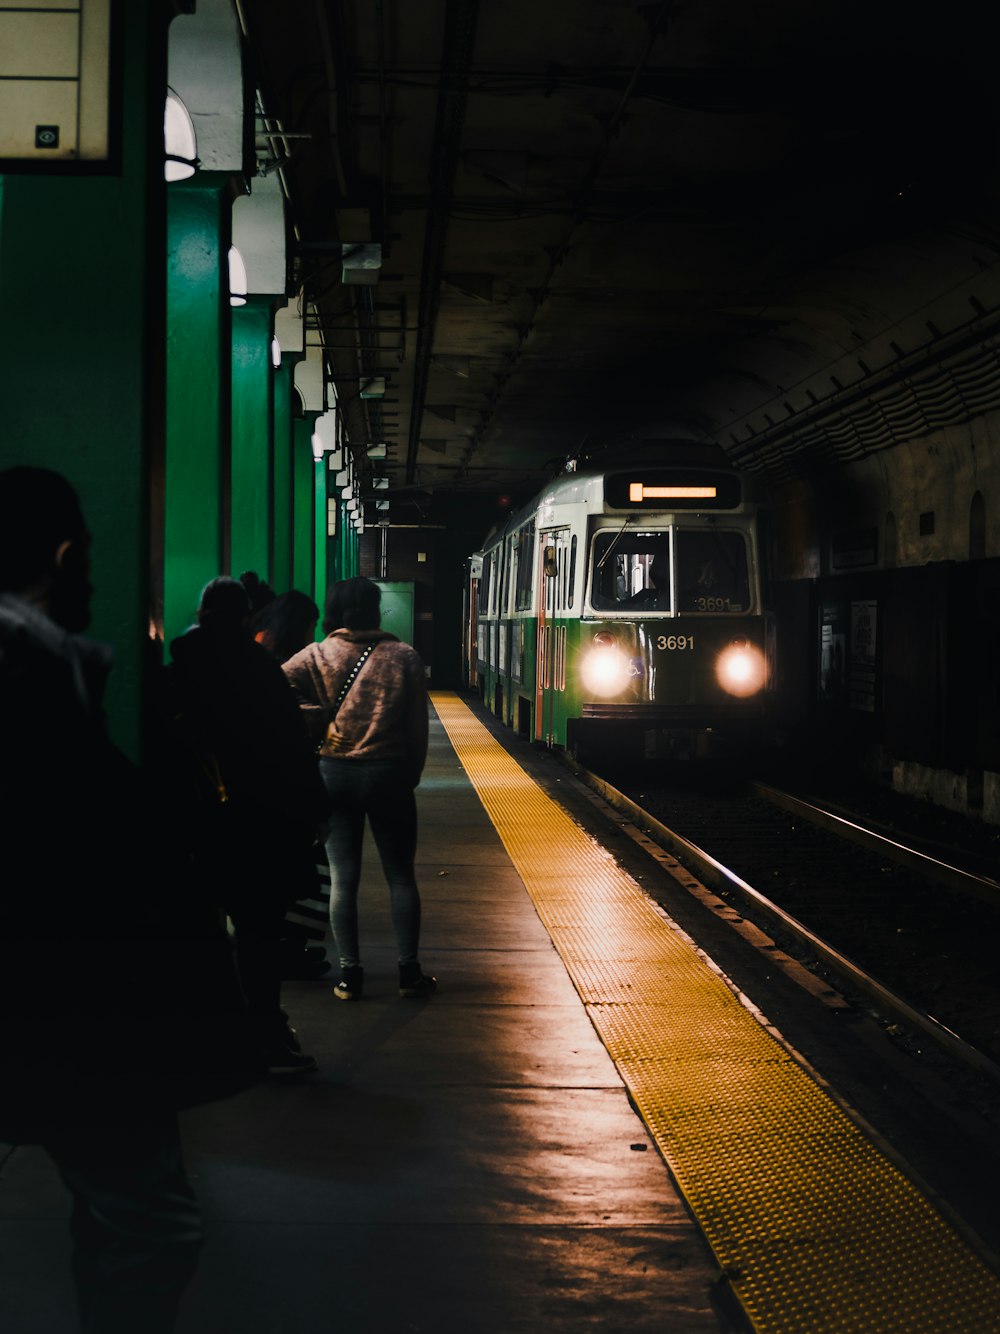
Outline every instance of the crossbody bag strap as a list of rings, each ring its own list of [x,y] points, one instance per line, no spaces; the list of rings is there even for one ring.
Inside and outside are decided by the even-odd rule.
[[[334,708],[330,716],[329,723],[334,721],[345,698],[364,664],[377,645],[372,642],[362,653],[355,663],[349,675],[342,686],[335,703]]]
[[[350,689],[368,658],[376,647],[378,643],[371,643],[362,653],[355,663],[349,675],[341,687],[327,722],[326,733],[323,740],[317,749],[318,753],[329,753],[343,747],[343,740],[338,747],[335,743],[336,732],[335,721],[340,708]]]

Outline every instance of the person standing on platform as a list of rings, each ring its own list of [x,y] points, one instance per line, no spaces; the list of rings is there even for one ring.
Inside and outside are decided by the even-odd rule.
[[[280,665],[312,642],[319,617],[319,610],[313,599],[298,590],[293,589],[276,597],[253,615],[250,624],[250,631],[255,641],[260,643]]]
[[[259,1079],[229,943],[213,915],[187,893],[188,875],[138,771],[107,736],[100,702],[111,650],[79,635],[90,624],[89,538],[76,493],[61,475],[34,467],[0,471],[0,818],[3,822],[3,871],[0,892],[0,1140],[44,1145],[72,1196],[73,1271],[85,1334],[165,1334],[173,1328],[180,1293],[194,1271],[202,1239],[201,1214],[182,1162],[176,1110],[235,1092]]]
[[[316,1060],[302,1051],[280,1003],[284,919],[290,904],[317,891],[317,874],[312,852],[316,829],[329,807],[302,719],[280,666],[249,634],[250,598],[240,581],[224,576],[211,581],[201,593],[197,624],[172,641],[165,694],[171,740],[168,784],[182,825],[188,829],[201,885],[233,923],[237,967],[268,1071],[278,1077],[315,1071]]]
[[[250,622],[251,636],[281,665],[313,640],[320,613],[313,599],[299,590],[292,589],[275,597],[255,613]],[[321,926],[328,916],[328,906],[320,897],[316,896],[298,904],[287,913],[282,939],[282,971],[285,978],[318,978],[330,970],[331,966],[321,945],[308,945],[308,940],[322,941],[325,933]],[[314,855],[326,874],[325,848],[318,844],[314,849]]]
[[[324,829],[331,874],[331,925],[342,972],[333,994],[345,1002],[362,998],[364,981],[360,954],[357,905],[365,819],[370,825],[389,887],[392,920],[397,943],[400,995],[413,998],[430,996],[436,988],[436,978],[424,974],[418,960],[421,902],[414,869],[417,835],[416,789],[427,757],[428,721],[424,665],[414,650],[380,627],[380,589],[371,580],[360,577],[334,583],[327,597],[323,627],[327,637],[296,654],[283,666],[320,756],[320,772],[334,808]]]

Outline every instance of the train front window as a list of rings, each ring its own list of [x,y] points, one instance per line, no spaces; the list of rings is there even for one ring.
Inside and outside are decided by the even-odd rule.
[[[670,610],[670,560],[669,535],[666,531],[644,532],[618,530],[601,530],[595,535],[592,564],[591,603],[595,610],[641,613]]]
[[[696,530],[679,528],[676,532],[677,596],[679,613],[706,613],[747,612],[751,608],[746,543],[742,533],[731,531]]]

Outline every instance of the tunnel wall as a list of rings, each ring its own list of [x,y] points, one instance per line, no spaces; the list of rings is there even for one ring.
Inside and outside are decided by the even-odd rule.
[[[788,729],[808,717],[810,746],[831,763],[859,763],[894,786],[1000,824],[1000,676],[995,669],[1000,642],[1000,414],[990,414],[965,425],[936,432],[818,477],[774,486],[779,644],[779,692]]]

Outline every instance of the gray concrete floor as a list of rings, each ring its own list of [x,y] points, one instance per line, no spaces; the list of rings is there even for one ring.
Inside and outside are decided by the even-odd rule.
[[[439,994],[424,1003],[398,998],[385,888],[371,848],[360,902],[367,995],[359,1005],[335,1001],[328,981],[286,983],[285,1000],[306,1050],[318,1057],[320,1074],[289,1083],[273,1082],[183,1116],[188,1165],[206,1213],[208,1239],[199,1271],[185,1297],[177,1334],[410,1334],[510,1334],[515,1331],[718,1331],[729,1327],[712,1306],[713,1260],[682,1204],[483,809],[435,719],[430,764],[418,794],[421,823],[418,873],[425,905],[421,961],[439,977]],[[68,1265],[67,1197],[42,1151],[25,1147],[8,1155],[0,1180],[0,1328],[7,1334],[68,1334],[75,1329]]]

